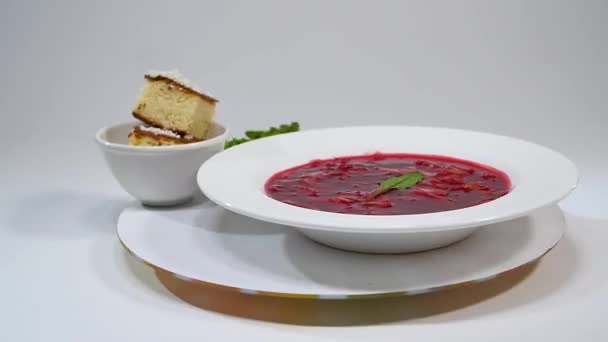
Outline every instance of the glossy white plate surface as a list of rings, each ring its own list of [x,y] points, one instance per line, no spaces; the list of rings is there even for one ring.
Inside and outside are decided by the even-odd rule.
[[[318,231],[361,233],[403,233],[441,231],[473,227],[520,217],[536,209],[556,203],[567,195],[575,188],[578,179],[576,166],[561,154],[542,146],[510,137],[472,131],[426,127],[388,126],[362,126],[358,127],[334,128],[298,132],[261,139],[233,147],[212,157],[201,166],[197,176],[199,186],[206,196],[223,207],[238,213],[265,221]],[[308,162],[314,159],[379,152],[392,153],[417,153],[449,156],[473,161],[500,169],[509,175],[513,187],[510,193],[498,199],[484,204],[462,209],[429,214],[409,215],[358,215],[331,213],[303,208],[286,204],[268,197],[264,191],[264,184],[273,174],[284,169]]]
[[[135,205],[124,210],[118,219],[117,231],[121,242],[130,252],[150,265],[173,273],[179,278],[246,293],[276,296],[331,299],[356,298],[370,296],[410,295],[442,289],[447,287],[485,280],[538,259],[558,243],[565,230],[564,219],[558,207],[553,206],[536,211],[529,216],[481,228],[468,238],[451,246],[421,253],[409,254],[377,255],[348,252],[320,245],[285,227],[253,219],[224,210],[208,201],[194,205],[170,209],[150,209]]]
[[[370,253],[394,253],[417,252],[445,246],[465,238],[479,226],[520,217],[536,209],[556,203],[572,191],[577,183],[577,170],[573,163],[559,153],[539,145],[508,137],[471,131],[426,127],[403,127],[397,126],[375,127],[358,127],[334,128],[293,133],[266,138],[236,146],[214,156],[202,165],[197,175],[198,186],[211,200],[232,211],[264,221],[296,227],[299,231],[314,240],[327,245],[347,250]],[[264,183],[276,172],[317,159],[379,152],[392,153],[413,153],[449,156],[468,160],[491,166],[506,172],[512,181],[512,188],[509,194],[488,203],[462,209],[420,215],[361,215],[343,214],[313,210],[286,204],[268,197],[264,191]]]

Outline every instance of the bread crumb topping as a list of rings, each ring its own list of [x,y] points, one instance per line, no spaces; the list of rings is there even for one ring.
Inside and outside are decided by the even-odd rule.
[[[152,133],[156,135],[162,135],[171,137],[176,138],[182,138],[180,135],[170,130],[160,128],[151,126],[140,125],[138,127],[140,130]]]

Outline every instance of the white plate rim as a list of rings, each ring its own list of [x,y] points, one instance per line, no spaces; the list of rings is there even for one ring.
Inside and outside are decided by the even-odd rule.
[[[120,223],[123,215],[134,207],[131,206],[124,209],[119,216],[115,233],[120,244],[128,253],[140,262],[150,267],[156,271],[165,272],[182,281],[186,281],[191,283],[244,294],[283,298],[315,299],[320,300],[345,300],[354,299],[385,298],[399,296],[411,296],[446,290],[488,281],[506,275],[513,271],[538,262],[556,247],[563,238],[566,232],[565,224],[565,219],[562,211],[557,207],[560,216],[560,220],[564,225],[564,229],[560,232],[559,237],[544,250],[539,250],[538,254],[527,261],[492,274],[444,285],[426,287],[407,290],[354,294],[333,294],[299,293],[281,292],[234,286],[230,285],[207,281],[177,273],[165,267],[160,266],[152,261],[147,260],[129,247],[129,243],[124,240],[120,232]]]

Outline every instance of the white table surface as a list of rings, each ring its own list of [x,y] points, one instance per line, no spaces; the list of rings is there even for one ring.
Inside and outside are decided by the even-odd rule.
[[[440,341],[608,341],[608,273],[605,265],[608,259],[608,137],[608,3],[604,1],[300,1],[134,2],[102,1],[88,3],[62,2],[3,1],[0,5],[0,108],[2,112],[0,218],[0,341],[199,341],[212,339],[282,341],[383,341],[387,340]],[[581,169],[580,187],[561,204],[570,226],[566,238],[524,279],[505,291],[453,311],[345,326],[288,324],[235,317],[191,306],[167,292],[150,270],[125,254],[114,235],[117,214],[132,201],[111,176],[93,142],[94,132],[101,126],[130,119],[130,110],[146,70],[178,67],[221,99],[216,117],[236,132],[299,119],[304,129],[364,123],[430,125],[475,129],[520,137],[555,148],[569,156]],[[382,310],[383,304],[369,308],[362,304],[353,310]]]

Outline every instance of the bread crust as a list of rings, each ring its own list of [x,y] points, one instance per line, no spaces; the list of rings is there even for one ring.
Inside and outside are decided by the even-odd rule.
[[[205,101],[210,103],[215,104],[220,101],[216,99],[207,94],[201,93],[194,90],[168,77],[160,75],[153,76],[145,75],[145,78],[150,81],[162,81],[173,85],[179,88],[179,90],[194,94],[198,96]]]
[[[155,133],[143,130],[139,126],[135,126],[131,131],[128,136],[129,138],[133,137],[138,138],[150,138],[156,141],[160,144],[184,144],[197,142],[202,140],[194,138],[187,138],[180,134],[182,136],[178,138],[166,135],[156,134]]]

